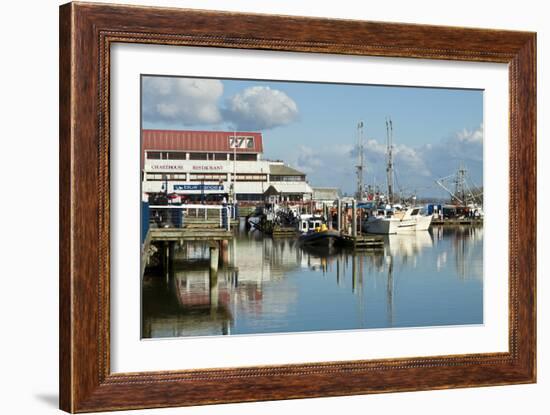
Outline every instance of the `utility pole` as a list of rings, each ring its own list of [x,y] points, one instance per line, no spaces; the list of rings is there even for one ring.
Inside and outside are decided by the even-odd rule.
[[[387,140],[387,164],[386,168],[387,176],[387,193],[389,203],[393,203],[393,186],[394,182],[393,173],[393,153],[392,155],[393,147],[393,128],[391,118],[388,117],[386,120]]]
[[[237,138],[237,133],[234,129],[234,134],[232,142],[231,140],[230,142],[233,149],[233,167],[232,178],[230,182],[229,202],[231,205],[235,203],[236,197],[235,193],[236,175],[236,160]]]

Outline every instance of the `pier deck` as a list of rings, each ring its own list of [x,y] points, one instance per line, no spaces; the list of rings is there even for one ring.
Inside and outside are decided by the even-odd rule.
[[[183,223],[183,228],[221,228],[220,219],[207,219],[191,217],[185,217]],[[231,227],[239,225],[239,219],[230,219],[230,223]]]
[[[456,218],[454,219],[432,219],[431,225],[445,226],[460,225],[483,225],[483,218]]]
[[[229,240],[233,238],[233,232],[218,228],[150,228],[149,231],[151,239],[151,242],[159,242],[163,241],[170,242],[185,241],[183,242],[196,241],[212,241]]]
[[[296,237],[297,233],[297,229],[294,227],[288,227],[274,226],[272,230],[272,234],[271,232],[272,237]]]

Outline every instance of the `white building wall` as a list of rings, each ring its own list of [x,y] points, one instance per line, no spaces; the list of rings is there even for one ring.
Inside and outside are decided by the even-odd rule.
[[[185,179],[167,180],[169,193],[201,194],[228,193],[233,179],[233,173],[235,169],[234,162],[229,160],[145,160],[144,167],[145,178],[142,184],[142,191],[148,193],[156,193],[163,192],[166,182],[162,180],[151,180],[147,178],[147,174],[187,174]],[[253,174],[266,175],[266,181],[236,181],[234,191],[238,194],[263,194],[271,184],[281,193],[300,193],[309,195],[314,191],[306,181],[281,181],[271,182],[269,178],[271,165],[284,165],[284,163],[264,160],[256,161],[237,161],[236,168],[237,174]],[[173,186],[182,185],[201,185],[201,181],[191,180],[191,174],[227,174],[227,179],[222,181],[223,190],[205,190],[204,193],[201,189],[191,190],[187,189],[183,191],[175,190]],[[204,180],[205,185],[219,185],[219,180]]]

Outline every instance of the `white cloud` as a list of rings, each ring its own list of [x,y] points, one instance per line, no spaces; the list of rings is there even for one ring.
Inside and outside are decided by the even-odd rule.
[[[233,123],[238,129],[247,130],[264,130],[288,124],[296,120],[299,113],[297,104],[287,95],[282,91],[263,86],[254,86],[243,90],[227,100],[226,107],[223,111],[225,120]]]
[[[482,185],[483,131],[481,127],[473,130],[464,129],[438,142],[415,147],[402,144],[395,144],[393,149],[396,185],[407,195],[417,190],[421,195],[436,196],[445,196],[435,183],[435,179],[452,174],[462,162],[469,170],[470,176],[476,185]],[[355,170],[358,153],[357,146],[339,143],[339,144],[317,147],[298,146],[293,162],[296,167],[308,174],[308,179],[313,186],[339,186],[344,192],[353,193],[356,185]],[[366,167],[365,184],[377,184],[385,188],[386,182],[386,141],[370,138],[365,142],[365,161]]]
[[[298,107],[294,100],[282,91],[265,86],[256,86],[244,89],[226,100],[225,107],[221,106],[219,101],[223,94],[224,88],[222,81],[213,79],[153,77],[145,77],[143,81],[143,116],[145,121],[152,123],[160,123],[177,126],[186,126],[227,123],[233,124],[235,128],[243,130],[265,130],[288,124],[296,120],[299,114]]]
[[[434,158],[450,160],[472,160],[478,162],[482,162],[483,156],[483,127],[481,126],[474,130],[463,129],[430,149],[433,154]]]
[[[431,172],[423,156],[423,149],[414,148],[403,144],[393,145],[394,163],[401,169],[409,173],[422,176],[430,176]],[[386,157],[387,147],[385,143],[381,143],[373,139],[369,139],[365,148],[365,154],[367,161],[378,164],[382,164],[386,163]],[[369,170],[373,171],[374,169],[369,167]]]
[[[405,145],[399,145],[394,148],[395,159],[396,163],[402,164],[404,166],[413,174],[414,174],[426,177],[431,175],[431,172],[429,168],[429,163],[425,159],[422,151],[414,148],[409,147]]]
[[[469,143],[482,144],[483,142],[483,126],[481,125],[478,129],[474,130],[469,130],[465,128],[456,134],[456,139],[461,142]]]
[[[311,147],[300,145],[297,149],[297,156],[295,164],[297,169],[298,169],[305,173],[311,173],[323,165],[323,161],[320,154],[314,151]]]
[[[221,81],[208,79],[147,77],[143,81],[143,115],[145,120],[151,122],[167,122],[184,126],[188,126],[204,124],[214,124],[223,121],[218,105],[218,101],[223,93],[223,85]]]

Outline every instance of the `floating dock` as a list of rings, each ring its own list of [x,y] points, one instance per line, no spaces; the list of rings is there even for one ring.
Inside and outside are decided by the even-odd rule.
[[[384,246],[384,239],[382,236],[368,235],[359,235],[355,236],[344,234],[342,234],[338,242],[347,247],[353,248],[355,250],[359,250],[382,249]]]
[[[297,235],[297,231],[295,227],[286,227],[275,225],[277,226],[274,226],[271,232],[271,236],[275,238],[295,237]]]
[[[452,219],[433,219],[430,225],[443,226],[454,226],[461,225],[478,226],[483,225],[483,218],[454,218]]]

